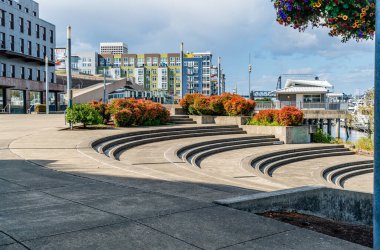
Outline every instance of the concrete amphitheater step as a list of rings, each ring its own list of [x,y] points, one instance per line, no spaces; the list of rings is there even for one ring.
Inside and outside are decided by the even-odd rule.
[[[283,166],[291,163],[296,162],[315,159],[332,157],[350,155],[354,155],[355,153],[347,149],[348,150],[341,149],[338,149],[334,150],[330,150],[326,152],[315,152],[315,154],[311,154],[304,156],[296,156],[292,158],[288,158],[278,161],[269,164],[265,166],[262,172],[266,175],[271,176],[275,170]]]
[[[184,115],[180,115],[182,116],[171,116],[169,121],[170,123],[179,124],[196,124],[196,122],[188,116]]]
[[[307,154],[314,154],[315,152],[319,152],[322,150],[343,149],[344,149],[344,146],[340,145],[335,145],[331,146],[320,146],[316,147],[300,148],[288,150],[274,152],[267,154],[266,154],[253,158],[250,163],[252,167],[262,172],[263,166],[276,160],[280,160],[292,156],[301,156]]]
[[[367,161],[351,162],[347,163],[338,165],[330,167],[322,171],[322,176],[327,182],[343,187],[340,183],[340,177],[345,175],[351,173],[358,171],[362,170],[371,170],[373,171],[374,166],[374,162],[371,160]],[[348,180],[347,176],[344,180]],[[367,173],[369,173],[365,171],[365,175]]]
[[[259,140],[243,143],[238,143],[234,145],[228,146],[223,146],[221,145],[217,147],[203,151],[199,153],[194,155],[191,159],[190,163],[194,166],[200,168],[200,163],[201,165],[202,160],[212,155],[217,154],[223,152],[240,149],[251,148],[258,147],[271,146],[275,145],[279,143],[279,139],[262,139],[264,140]]]
[[[243,131],[236,126],[205,126],[201,127],[195,127],[179,128],[161,129],[144,131],[140,131],[116,135],[103,138],[97,140],[92,143],[93,148],[100,153],[103,153],[110,148],[119,144],[125,143],[125,142],[154,137],[166,135],[172,135],[178,133],[191,133],[195,131],[213,131],[223,129],[235,129],[241,131]]]
[[[274,152],[270,154],[266,154],[256,158],[251,161],[251,166],[260,172],[266,175],[271,176],[275,169],[293,162],[303,161],[312,159],[329,157],[345,155],[350,155],[354,154],[354,153],[340,145],[333,145],[335,146],[330,146],[314,147]]]
[[[335,184],[340,187],[343,188],[344,188],[344,182],[347,180],[356,176],[362,175],[375,172],[374,171],[374,170],[371,166],[370,168],[355,170],[345,173],[339,176],[335,179]]]
[[[178,149],[176,153],[178,157],[184,161],[185,161],[190,157],[210,147],[214,147],[220,145],[227,146],[231,145],[235,145],[237,143],[241,143],[254,140],[271,139],[279,141],[274,136],[270,135],[259,135],[257,136],[250,136],[242,137],[228,138],[216,140],[206,141],[189,145]]]
[[[172,134],[163,136],[157,135],[154,137],[147,137],[143,139],[131,141],[113,146],[104,152],[108,156],[117,160],[118,160],[121,153],[125,151],[134,147],[152,143],[179,139],[196,137],[211,136],[222,135],[243,134],[247,133],[245,131],[238,129],[219,129],[215,130],[200,130],[194,131],[190,133],[178,133],[174,135]]]
[[[182,121],[176,120],[178,121],[168,121],[171,123],[180,125],[189,124],[196,124],[198,123],[192,120],[180,120]]]

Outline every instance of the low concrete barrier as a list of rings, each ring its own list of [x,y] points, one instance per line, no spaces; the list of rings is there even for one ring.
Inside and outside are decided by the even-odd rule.
[[[311,141],[310,126],[298,126],[294,127],[280,126],[266,126],[246,125],[239,126],[249,134],[261,135],[273,135],[282,141],[286,144],[299,144],[310,143]]]
[[[189,117],[195,121],[200,125],[205,124],[227,125],[238,125],[238,126],[246,124],[249,118],[249,117],[242,116],[244,117],[239,116],[233,117],[235,116],[204,116],[190,115]]]
[[[373,217],[373,195],[368,193],[364,193],[335,189],[320,187],[302,187],[298,188],[266,193],[261,193],[216,201],[213,203],[229,207],[254,213],[262,213],[270,211],[278,211],[297,212],[343,222],[371,226]]]

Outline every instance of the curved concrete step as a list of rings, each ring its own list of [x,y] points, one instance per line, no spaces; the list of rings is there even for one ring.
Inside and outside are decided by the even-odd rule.
[[[224,135],[241,134],[245,134],[245,131],[234,129],[226,130],[204,131],[199,131],[191,133],[182,134],[180,133],[175,135],[171,134],[170,135],[154,137],[150,137],[140,140],[136,140],[122,144],[117,144],[117,146],[114,146],[105,152],[106,155],[117,160],[118,160],[121,153],[129,149],[134,147],[152,143],[171,140],[187,138],[198,137],[209,136]]]
[[[338,170],[333,171],[329,176],[328,174],[328,181],[335,184],[339,184],[339,181],[338,181],[340,177],[345,175],[347,173],[359,170],[369,169],[373,169],[373,165],[371,164],[362,164],[364,165],[359,165],[346,167]]]
[[[192,120],[186,120],[180,121],[176,120],[178,121],[170,121],[168,122],[181,125],[188,124],[196,124],[198,123]]]
[[[321,175],[324,179],[328,181],[332,179],[331,176],[331,174],[338,170],[348,167],[361,165],[374,164],[374,161],[372,160],[365,160],[367,161],[362,161],[350,162],[333,166],[325,168],[326,169],[322,170]]]
[[[350,150],[343,148],[318,148],[320,149],[305,150],[298,152],[287,153],[274,156],[263,159],[256,163],[255,168],[261,171],[261,172],[265,172],[263,170],[266,166],[275,162],[281,161],[281,160],[294,158],[311,155],[327,153],[334,152],[346,152]]]
[[[176,155],[181,159],[182,159],[182,155],[187,151],[197,147],[203,146],[215,143],[219,143],[226,142],[242,140],[260,138],[274,138],[274,136],[270,135],[259,135],[255,136],[249,136],[243,137],[229,138],[214,140],[210,141],[206,141],[198,143],[188,145],[180,148],[176,151]]]
[[[362,174],[362,170],[364,174],[372,171],[373,173],[374,166],[374,162],[373,160],[369,160],[367,161],[350,162],[348,163],[342,164],[330,167],[322,171],[321,176],[328,182],[336,185],[340,187],[343,187],[343,182],[348,179],[355,176],[360,175]]]
[[[189,130],[205,129],[206,128],[210,129],[221,128],[238,128],[238,126],[198,126],[200,127],[195,126],[193,127],[189,127],[185,128],[181,127],[169,128],[162,128],[143,131],[130,132],[126,133],[118,134],[101,138],[96,140],[91,143],[91,147],[95,149],[101,145],[102,144],[109,141],[115,140],[126,137],[135,135],[150,134],[162,132],[178,131]]]
[[[267,146],[271,146],[276,145],[276,143],[280,140],[275,140],[271,139],[273,140],[263,140],[255,142],[251,142],[247,143],[234,145],[230,146],[224,146],[218,147],[205,151],[202,152],[195,155],[191,158],[191,164],[196,167],[200,167],[201,161],[206,158],[212,155],[223,152],[240,149]]]
[[[289,158],[271,163],[265,166],[263,170],[262,171],[265,175],[272,176],[273,172],[277,169],[283,166],[291,163],[303,161],[320,158],[324,158],[349,155],[354,155],[355,153],[346,149],[348,150],[342,150],[332,151],[325,153],[316,152],[315,154],[312,154],[304,156],[298,156],[291,158]]]
[[[214,143],[215,142],[210,142],[210,143],[206,145],[198,146],[194,147],[183,153],[181,159],[190,163],[191,163],[191,161],[192,157],[204,151],[221,147],[224,147],[238,145],[253,143],[266,142],[278,142],[280,141],[276,138],[266,137],[258,138],[253,137],[245,139],[238,138],[238,140],[232,140]]]
[[[375,172],[373,168],[366,168],[368,169],[363,169],[351,171],[341,175],[335,179],[335,184],[342,188],[344,188],[344,182],[347,180],[356,176],[362,175]]]
[[[112,136],[100,139],[92,143],[93,148],[100,153],[103,153],[112,147],[126,142],[148,138],[157,137],[165,135],[183,134],[201,131],[214,131],[224,129],[235,129],[241,131],[243,130],[237,127],[239,126],[209,126],[205,127],[193,127],[185,128],[163,129],[153,130],[133,132],[129,133]]]
[[[257,169],[257,165],[258,165],[260,161],[276,156],[293,153],[309,151],[316,151],[325,149],[340,148],[344,148],[344,146],[340,145],[334,145],[330,146],[322,146],[306,148],[301,148],[288,150],[278,151],[267,154],[266,154],[253,158],[250,163],[251,167]]]

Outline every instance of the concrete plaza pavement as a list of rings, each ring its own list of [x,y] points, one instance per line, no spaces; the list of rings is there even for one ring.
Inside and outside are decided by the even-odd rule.
[[[197,173],[172,162],[154,162],[155,157],[134,156],[144,160],[135,165],[112,160],[95,152],[88,144],[92,140],[113,134],[148,128],[112,129],[67,131],[65,128],[63,115],[38,116],[28,115],[0,115],[0,249],[208,249],[367,249],[358,245],[245,212],[213,204],[212,200],[250,193],[268,191],[279,187],[264,182],[262,189],[259,182],[251,188],[246,183],[240,186],[221,178],[215,178]]]

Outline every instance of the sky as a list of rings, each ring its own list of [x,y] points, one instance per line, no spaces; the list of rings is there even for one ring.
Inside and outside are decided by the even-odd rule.
[[[179,52],[180,43],[184,41],[185,51],[194,52],[212,51],[214,58],[214,64],[217,64],[217,56],[221,56],[223,69],[226,75],[226,90],[230,92],[237,86],[239,94],[248,94],[248,66],[250,53],[253,67],[252,78],[252,90],[275,90],[278,77],[282,74],[312,74],[330,82],[335,86],[335,91],[348,94],[362,93],[374,85],[374,41],[340,43],[340,39],[329,37],[327,29],[309,29],[302,33],[289,27],[284,27],[275,22],[276,14],[271,0],[119,0],[66,0],[62,1],[36,0],[40,5],[40,17],[56,25],[57,39],[57,47],[66,47],[66,27],[71,24],[73,31],[73,51],[99,51],[99,42],[126,42],[129,47],[129,53],[162,53]]]

